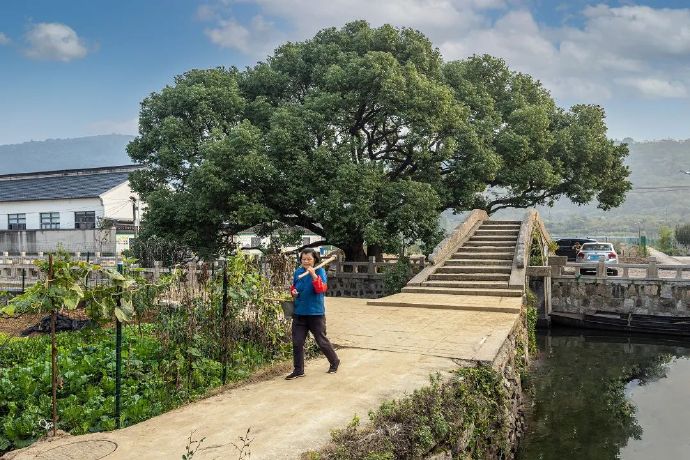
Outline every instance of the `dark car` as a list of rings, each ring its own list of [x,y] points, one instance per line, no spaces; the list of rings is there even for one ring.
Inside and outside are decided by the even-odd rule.
[[[556,255],[561,256],[566,256],[568,261],[576,261],[576,257],[581,247],[585,243],[589,243],[596,242],[596,240],[585,238],[564,238],[556,241],[558,248],[556,251]]]

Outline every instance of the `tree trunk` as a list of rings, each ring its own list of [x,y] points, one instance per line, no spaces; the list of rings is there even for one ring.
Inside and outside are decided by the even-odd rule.
[[[370,257],[375,257],[377,262],[383,262],[383,251],[380,245],[374,244],[370,245],[368,245],[367,250],[367,256]]]
[[[364,244],[362,240],[357,242],[351,242],[343,245],[342,248],[345,254],[346,261],[355,262],[364,262],[368,260],[366,252],[364,250]]]

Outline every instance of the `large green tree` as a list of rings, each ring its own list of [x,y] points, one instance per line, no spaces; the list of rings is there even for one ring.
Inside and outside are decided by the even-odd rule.
[[[530,76],[510,71],[502,60],[483,55],[445,64],[427,37],[412,29],[373,28],[361,20],[339,29],[325,29],[308,41],[282,45],[265,61],[245,70],[219,68],[190,71],[176,78],[174,83],[142,101],[139,136],[127,147],[131,158],[147,167],[132,174],[132,186],[148,203],[144,234],[182,241],[204,254],[213,254],[235,232],[254,224],[300,225],[322,236],[325,242],[343,248],[349,260],[399,249],[404,242],[421,241],[430,250],[439,239],[438,216],[443,209],[463,210],[481,206],[491,212],[506,207],[529,207],[565,196],[580,204],[596,199],[604,210],[619,205],[630,186],[622,161],[628,149],[607,139],[603,111],[597,106],[577,106],[568,111],[558,108],[546,90]]]

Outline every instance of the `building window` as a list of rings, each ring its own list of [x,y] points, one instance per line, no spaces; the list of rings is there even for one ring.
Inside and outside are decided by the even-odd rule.
[[[95,221],[96,223],[95,215],[95,211],[85,211],[81,212],[75,212],[75,229],[95,229]]]
[[[8,214],[8,230],[26,230],[26,216],[25,212],[20,214]]]
[[[48,212],[46,213],[40,213],[40,229],[60,229],[60,223],[59,212]]]
[[[261,246],[261,238],[259,237],[251,237],[251,246],[249,246],[255,248]]]
[[[305,235],[302,239],[302,246],[306,246],[310,244],[311,242],[311,241],[310,237],[306,236]]]

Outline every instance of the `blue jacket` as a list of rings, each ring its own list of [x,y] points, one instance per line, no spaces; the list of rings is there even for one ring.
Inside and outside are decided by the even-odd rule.
[[[298,276],[306,271],[303,267],[298,267],[293,276],[293,287],[296,288],[299,294],[295,299],[295,308],[294,313],[297,315],[325,315],[325,309],[324,300],[326,288],[327,278],[325,270],[322,268],[317,269],[316,272],[318,278],[313,281],[311,276],[307,274],[304,278],[298,279]]]

